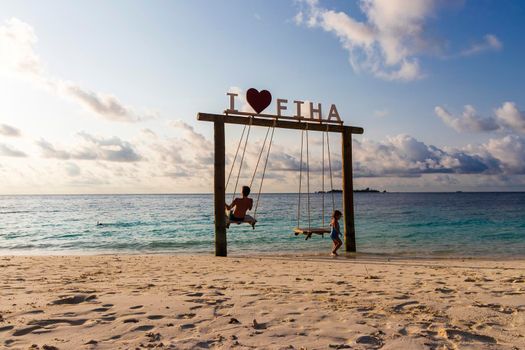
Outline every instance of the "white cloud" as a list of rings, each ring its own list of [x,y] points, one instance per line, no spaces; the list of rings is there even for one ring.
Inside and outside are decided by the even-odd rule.
[[[305,25],[309,27],[319,28],[337,35],[344,49],[348,51],[350,63],[355,71],[365,71],[385,80],[410,81],[419,79],[425,76],[420,65],[419,59],[421,55],[434,53],[442,51],[443,43],[427,35],[427,28],[429,20],[435,18],[439,9],[455,3],[462,4],[461,0],[440,1],[436,0],[360,0],[359,5],[365,19],[361,20],[344,12],[339,12],[322,7],[317,0],[302,0],[302,8],[293,19],[297,25]],[[502,46],[500,41],[494,34],[487,34],[481,42],[464,51],[463,55],[467,55],[488,50],[499,50]]]
[[[77,177],[81,174],[81,170],[79,166],[76,164],[71,162],[67,162],[65,165],[65,170],[68,176],[73,177]]]
[[[382,118],[383,118],[389,115],[389,110],[385,108],[383,109],[376,110],[373,112],[375,117]]]
[[[492,131],[500,129],[500,127],[495,119],[496,118],[484,118],[480,117],[473,106],[469,105],[465,105],[462,115],[459,117],[455,117],[442,106],[436,106],[434,110],[437,116],[439,116],[444,123],[458,132],[462,132],[466,131],[471,132]]]
[[[143,159],[135,150],[133,146],[129,142],[124,141],[117,137],[108,138],[92,136],[92,135],[82,132],[77,134],[78,142],[71,151],[56,148],[53,144],[43,139],[36,142],[39,147],[44,158],[51,158],[67,160],[69,159],[88,160],[100,160],[114,162],[135,162]]]
[[[21,134],[20,130],[12,126],[5,124],[0,124],[0,135],[11,137],[17,137],[21,136]]]
[[[12,147],[8,145],[2,144],[0,144],[0,156],[13,157],[17,157],[21,158],[23,157],[27,157],[27,154]]]
[[[482,147],[486,152],[496,159],[498,159],[501,164],[501,169],[504,174],[525,174],[525,139],[522,137],[514,135],[508,135],[499,139],[491,139],[485,144]]]
[[[135,122],[154,118],[155,116],[151,114],[144,114],[140,115],[135,112],[132,108],[125,105],[114,96],[109,94],[103,94],[84,89],[76,85],[67,84],[64,88],[64,90],[68,96],[79,102],[83,106],[108,120],[122,122]]]
[[[69,98],[79,103],[88,110],[107,120],[123,122],[135,122],[156,117],[154,113],[138,113],[131,107],[124,104],[111,94],[104,94],[91,91],[76,84],[50,74],[45,68],[35,50],[35,46],[38,40],[34,30],[30,25],[16,18],[11,18],[0,26],[0,74],[21,78],[29,81],[37,86],[57,95]]]
[[[491,34],[486,34],[481,42],[474,43],[468,48],[462,51],[461,51],[460,55],[464,56],[468,56],[488,51],[498,51],[503,48],[503,44],[495,35]]]
[[[0,25],[0,72],[6,74],[14,74],[18,73],[40,75],[42,67],[39,57],[34,51],[34,47],[37,42],[37,38],[32,27],[26,23],[16,18],[6,20],[4,25]]]
[[[469,105],[464,106],[464,110],[461,116],[456,117],[442,106],[436,106],[434,110],[436,115],[448,126],[459,132],[486,132],[498,130],[501,131],[512,131],[521,133],[525,133],[525,113],[519,110],[515,103],[511,102],[504,102],[501,107],[496,108],[494,112],[494,116],[484,118],[479,115],[473,106]]]
[[[361,141],[354,141],[354,165],[356,177],[383,177],[387,176],[402,177],[418,177],[425,174],[437,173],[460,174],[493,173],[499,170],[494,168],[493,164],[489,162],[482,156],[475,154],[470,154],[463,150],[454,150],[448,151],[422,142],[409,135],[398,135],[381,142],[376,142],[367,140]]]
[[[504,102],[501,107],[497,108],[495,111],[496,116],[502,124],[516,131],[520,132],[525,133],[525,112],[521,111],[517,108],[516,104],[512,102]]]

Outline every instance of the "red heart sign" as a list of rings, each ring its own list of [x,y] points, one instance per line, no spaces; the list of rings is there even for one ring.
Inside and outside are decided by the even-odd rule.
[[[268,90],[263,90],[259,92],[258,89],[250,88],[246,94],[247,101],[251,107],[255,110],[258,115],[271,104],[272,98],[271,94]]]

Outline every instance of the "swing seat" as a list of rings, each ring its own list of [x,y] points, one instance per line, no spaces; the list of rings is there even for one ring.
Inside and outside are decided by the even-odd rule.
[[[255,230],[255,225],[257,221],[256,219],[249,215],[245,215],[244,219],[241,221],[234,220],[230,220],[229,215],[226,215],[226,227],[229,228],[230,224],[233,223],[239,225],[242,223],[245,223],[250,224]]]
[[[325,233],[328,234],[331,232],[330,228],[315,227],[307,228],[303,228],[297,227],[293,229],[295,235],[297,236],[300,234],[302,234],[306,235],[305,241],[306,240],[308,240],[313,234],[317,234],[322,236],[323,238]]]

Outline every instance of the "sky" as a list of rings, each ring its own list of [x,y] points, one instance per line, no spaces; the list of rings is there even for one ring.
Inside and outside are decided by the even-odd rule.
[[[396,191],[525,191],[525,7],[525,3],[517,0],[367,0],[345,1],[322,0],[138,1],[47,1],[3,0],[0,9],[0,194],[165,193],[211,193],[213,184],[213,124],[196,121],[197,112],[222,113],[229,106],[227,91],[239,92],[239,107],[249,111],[243,95],[250,88],[269,90],[274,98],[289,99],[288,113],[294,113],[293,99],[322,104],[324,112],[334,103],[345,125],[364,127],[364,135],[353,135],[354,187]],[[296,192],[298,188],[301,132],[279,129],[275,131],[263,192]],[[249,182],[267,130],[253,127],[247,148],[239,183]],[[322,133],[310,133],[311,190],[321,190],[322,158]],[[334,134],[330,138],[333,163],[334,188],[341,188],[340,135]],[[230,125],[226,127],[228,173],[243,127]],[[275,113],[275,101],[264,112]],[[254,183],[260,183],[260,171]]]

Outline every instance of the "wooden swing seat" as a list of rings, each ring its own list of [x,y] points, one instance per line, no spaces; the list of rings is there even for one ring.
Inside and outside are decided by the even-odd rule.
[[[308,240],[313,234],[317,234],[323,236],[324,238],[324,234],[328,234],[331,232],[330,228],[315,227],[307,228],[303,228],[297,227],[293,229],[295,235],[297,236],[300,234],[302,234],[306,235],[305,241],[306,240]]]
[[[226,215],[226,220],[225,218],[226,223],[226,227],[229,228],[230,224],[235,223],[233,224],[238,224],[245,223],[250,224],[255,230],[255,223],[258,221],[249,215],[245,215],[244,220],[240,221],[234,220],[230,220],[229,215]]]

